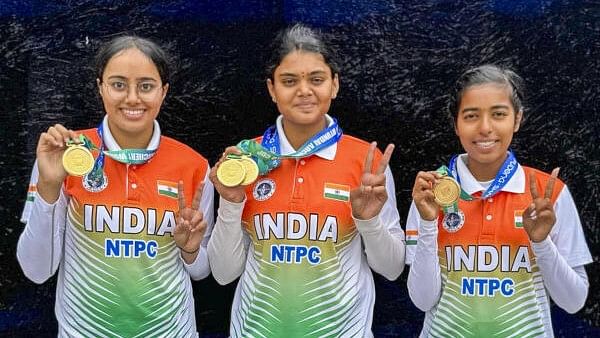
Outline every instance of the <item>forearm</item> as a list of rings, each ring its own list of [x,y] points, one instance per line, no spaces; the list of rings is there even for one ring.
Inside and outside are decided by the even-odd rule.
[[[208,256],[212,272],[215,279],[219,283],[223,285],[228,284],[240,276],[243,271],[247,253],[243,239],[243,232],[241,223],[241,219],[245,201],[241,203],[232,203],[220,197],[220,204],[217,213],[217,219],[208,246]]]
[[[59,199],[52,204],[48,204],[41,196],[37,196],[34,202],[31,214],[23,232],[20,237],[17,246],[17,258],[24,273],[29,279],[36,283],[42,283],[55,273],[59,265],[62,254],[62,250],[67,208],[67,198],[61,193],[59,193]]]
[[[438,303],[441,292],[441,277],[438,253],[437,236],[438,232],[437,221],[427,221],[420,219],[419,234],[414,259],[411,265],[407,282],[410,298],[417,307],[424,312],[428,311]]]
[[[193,280],[199,280],[204,278],[208,276],[211,271],[208,256],[207,248],[201,245],[197,253],[191,254],[185,253],[181,253],[182,260],[185,268],[188,272],[190,276]]]
[[[569,266],[566,260],[560,254],[551,239],[548,236],[544,241],[537,243],[532,243],[532,248],[536,257],[536,261],[542,275],[546,289],[556,304],[569,313],[574,313],[581,309],[585,303],[588,292],[589,284],[584,266],[579,266],[575,268]]]
[[[354,219],[357,228],[362,238],[368,263],[371,268],[376,272],[382,275],[389,280],[395,280],[402,273],[405,263],[405,245],[403,239],[403,235],[401,231],[393,233],[383,225],[379,215],[369,220],[362,220]]]

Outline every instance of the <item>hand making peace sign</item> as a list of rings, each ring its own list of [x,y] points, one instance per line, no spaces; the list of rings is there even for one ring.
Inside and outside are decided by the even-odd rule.
[[[530,190],[533,201],[531,205],[527,208],[523,214],[523,226],[529,237],[532,242],[540,242],[546,239],[556,221],[556,218],[552,203],[550,198],[551,198],[555,182],[559,172],[559,168],[555,168],[552,172],[550,178],[547,183],[543,198],[538,195],[534,172],[530,173],[529,177],[530,185]]]
[[[386,181],[385,172],[394,149],[394,145],[390,144],[387,146],[378,167],[373,174],[372,167],[374,154],[377,144],[376,142],[371,142],[365,161],[361,181],[361,185],[350,192],[350,200],[352,207],[352,214],[356,219],[367,220],[372,218],[378,215],[387,200]]]
[[[174,239],[177,246],[185,253],[192,255],[198,252],[206,230],[207,224],[203,217],[203,213],[199,209],[200,202],[202,195],[204,186],[204,182],[200,183],[195,192],[192,202],[191,207],[186,205],[185,199],[184,186],[182,181],[178,181],[178,199],[179,209],[176,221],[176,225],[174,233]]]

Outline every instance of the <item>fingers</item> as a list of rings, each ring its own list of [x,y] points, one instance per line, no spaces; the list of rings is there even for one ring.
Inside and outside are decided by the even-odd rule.
[[[194,212],[194,213],[191,220],[189,222],[191,229],[194,230],[203,220],[203,213],[201,212]]]
[[[206,220],[202,220],[196,227],[191,230],[191,232],[200,232],[204,233],[207,227],[207,223]]]
[[[227,156],[231,154],[239,155],[243,155],[239,148],[235,146],[228,146],[224,151],[218,161],[214,165],[210,175],[212,176],[214,171],[215,179],[216,177],[216,171],[223,161],[227,160]],[[215,181],[211,178],[211,182],[215,183]]]
[[[69,140],[74,140],[78,141],[78,135],[72,130],[66,128],[60,124],[56,124],[52,126],[45,132],[40,135],[40,142],[45,142],[46,144],[50,144],[57,147],[64,147]]]
[[[372,175],[374,174],[366,174],[368,175],[363,175],[362,184],[364,186],[385,186],[386,178],[384,174]]]
[[[558,176],[560,170],[561,169],[557,167],[552,170],[551,176],[547,183],[544,195],[544,198],[550,199],[551,198],[555,182]]]
[[[433,172],[428,172],[420,171],[417,175],[415,179],[415,183],[413,189],[414,190],[416,189],[420,191],[425,190],[430,190],[437,181],[441,176],[439,173]]]
[[[388,165],[391,158],[393,152],[395,148],[395,144],[388,144],[381,159],[379,166],[376,172],[376,174],[383,174]]]
[[[198,186],[195,192],[192,203],[192,209],[194,210],[198,210],[202,196],[203,192],[204,184],[204,182],[201,182]]]
[[[178,200],[179,210],[179,214],[180,216],[185,208],[185,204],[184,187],[183,182],[181,179],[178,183]]]
[[[242,153],[239,148],[238,148],[235,146],[228,146],[224,151],[222,155],[222,159],[225,159],[229,154],[242,155]]]
[[[531,171],[529,175],[530,191],[533,201],[539,197],[537,189],[536,179],[535,178],[535,174],[532,172]]]
[[[52,134],[48,132],[43,132],[40,136],[39,143],[37,144],[42,145],[49,145],[55,147],[59,147],[57,148],[63,147],[63,143],[61,138],[57,138]]]
[[[371,142],[367,155],[365,159],[363,170],[363,173],[371,173],[372,169],[372,165],[374,153],[375,150],[377,145],[377,142]]]

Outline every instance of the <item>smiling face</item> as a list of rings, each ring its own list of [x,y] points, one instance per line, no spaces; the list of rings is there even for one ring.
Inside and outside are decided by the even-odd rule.
[[[464,92],[461,98],[455,125],[455,131],[463,147],[468,154],[468,166],[475,178],[481,181],[492,180],[500,168],[507,156],[507,151],[511,143],[513,134],[518,131],[522,116],[522,111],[515,112],[510,99],[510,90],[508,86],[492,83],[470,86]]]
[[[324,128],[325,124],[324,116],[329,110],[332,99],[336,97],[339,86],[337,74],[332,76],[331,68],[326,64],[322,55],[317,53],[301,51],[294,51],[285,56],[275,70],[272,80],[267,80],[269,92],[283,118],[283,125],[287,135],[288,129],[302,130],[313,134]]]
[[[107,63],[102,74],[102,79],[98,79],[99,89],[107,116],[111,133],[119,145],[123,148],[146,148],[153,132],[153,121],[157,116],[168,89],[168,84],[163,85],[158,71],[154,63],[146,55],[136,48],[128,48],[114,55]]]

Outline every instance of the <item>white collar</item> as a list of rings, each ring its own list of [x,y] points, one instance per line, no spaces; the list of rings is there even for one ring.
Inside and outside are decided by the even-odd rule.
[[[466,162],[468,157],[467,154],[460,154],[457,159],[457,170],[460,180],[461,188],[470,195],[476,192],[482,192],[486,190],[475,178],[467,167]],[[501,190],[502,191],[517,193],[525,193],[525,175],[524,170],[519,163],[517,170],[507,183]]]
[[[112,135],[108,123],[107,116],[106,114],[102,122],[103,128],[103,141],[105,146],[109,151],[122,150],[122,149],[118,144]],[[158,147],[160,142],[161,132],[158,122],[154,119],[154,124],[153,133],[150,141],[147,147],[147,150],[156,150]]]
[[[279,137],[280,145],[280,150],[282,155],[287,155],[295,152],[296,151],[290,143],[285,135],[282,124],[282,115],[279,115],[276,121],[276,125]],[[318,151],[315,155],[328,160],[333,160],[335,157],[337,149],[337,142],[325,148]],[[333,120],[327,113],[325,116],[329,127],[333,124]]]

